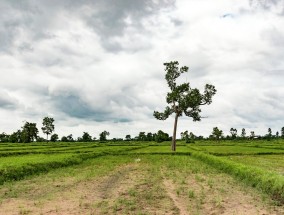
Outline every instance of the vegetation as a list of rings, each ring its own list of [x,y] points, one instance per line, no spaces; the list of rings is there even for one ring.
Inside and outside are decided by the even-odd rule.
[[[107,131],[102,131],[104,132],[100,133],[100,141],[106,141],[107,140],[107,136],[108,136],[111,134]]]
[[[103,143],[97,142],[87,142],[21,143],[0,143],[0,198],[1,210],[7,213],[25,214],[28,209],[33,214],[47,213],[49,211],[57,211],[56,213],[68,214],[69,210],[75,211],[86,214],[145,214],[149,213],[172,214],[209,214],[213,209],[217,214],[224,213],[233,214],[237,211],[243,214],[248,214],[243,208],[251,207],[249,214],[256,214],[261,211],[266,214],[276,213],[281,214],[284,209],[284,179],[283,174],[284,162],[283,158],[284,148],[284,142],[280,139],[272,139],[271,141],[235,140],[218,141],[214,140],[195,140],[195,144],[188,144],[184,141],[178,141],[177,151],[173,152],[170,149],[171,141],[160,143],[145,141],[108,141]],[[17,206],[11,207],[12,202]],[[264,155],[260,153],[269,153],[269,155]],[[65,203],[69,208],[64,208]],[[214,156],[215,154],[223,157]]]
[[[24,126],[22,128],[21,135],[20,133],[20,138],[21,142],[28,143],[32,142],[37,139],[38,130],[36,126],[36,123],[25,122]]]
[[[188,67],[184,66],[180,68],[178,68],[179,63],[176,61],[172,61],[168,63],[164,63],[166,73],[165,78],[170,89],[170,91],[167,95],[166,100],[169,105],[166,107],[164,112],[154,111],[154,117],[159,120],[166,120],[170,115],[174,113],[175,117],[173,133],[172,142],[172,151],[176,151],[176,134],[178,118],[182,116],[183,112],[187,116],[192,118],[194,122],[195,121],[201,121],[200,111],[201,113],[200,105],[206,105],[211,104],[212,98],[216,93],[216,88],[212,85],[206,84],[205,87],[204,94],[201,94],[197,88],[191,88],[189,83],[184,83],[180,85],[177,85],[176,80],[182,73],[188,72]]]
[[[54,132],[55,127],[53,123],[54,123],[54,119],[50,117],[44,117],[43,120],[42,125],[44,126],[40,129],[42,129],[43,133],[47,135],[47,142],[48,140],[48,135],[49,135]]]
[[[222,136],[223,135],[223,131],[218,128],[219,127],[214,127],[212,133],[212,138],[219,140]]]
[[[268,172],[256,167],[247,166],[242,164],[233,162],[228,160],[203,153],[199,152],[195,152],[197,153],[192,153],[192,156],[201,160],[218,169],[230,174],[243,181],[250,186],[255,187],[261,191],[266,193],[270,195],[272,199],[277,200],[280,204],[284,204],[284,177],[278,174]]]

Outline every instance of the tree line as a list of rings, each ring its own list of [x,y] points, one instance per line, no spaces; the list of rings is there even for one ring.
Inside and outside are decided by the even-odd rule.
[[[22,143],[39,142],[49,142],[47,141],[55,142],[59,141],[64,142],[91,142],[98,141],[102,142],[107,141],[153,141],[157,142],[172,141],[172,136],[162,130],[158,130],[158,132],[147,132],[141,131],[138,135],[133,137],[129,134],[124,137],[126,138],[117,138],[107,139],[111,132],[105,131],[99,132],[99,138],[93,137],[87,132],[83,132],[82,136],[75,138],[74,139],[72,134],[67,135],[60,138],[58,134],[54,133],[55,127],[54,123],[54,119],[50,117],[44,117],[42,122],[42,126],[41,128],[43,133],[46,134],[46,138],[41,137],[38,135],[39,131],[37,127],[36,123],[33,123],[25,121],[23,126],[19,129],[11,134],[0,133],[0,142]],[[256,135],[254,131],[247,132],[245,128],[242,128],[239,134],[236,128],[230,128],[230,134],[225,136],[222,130],[217,127],[214,127],[209,137],[198,136],[187,130],[180,133],[180,139],[188,143],[193,143],[197,140],[229,140],[252,139],[264,139],[269,140],[279,138],[284,138],[284,127],[282,127],[280,132],[272,133],[272,129],[268,128],[267,134],[263,135]]]
[[[248,134],[245,129],[246,128],[242,128],[240,135],[238,135],[238,130],[235,128],[231,128],[230,131],[230,135],[225,136],[223,133],[223,131],[217,127],[214,127],[212,132],[210,136],[209,135],[209,139],[218,139],[216,140],[223,139],[231,140],[238,139],[264,139],[268,140],[280,138],[284,138],[284,127],[281,128],[281,132],[277,131],[276,131],[274,135],[271,128],[268,128],[267,133],[263,135],[257,135],[256,136],[255,131],[250,131]]]
[[[72,133],[66,136],[62,136],[59,140],[59,134],[54,133],[55,127],[54,122],[56,121],[50,117],[44,117],[42,122],[42,126],[41,128],[43,133],[46,134],[46,138],[38,136],[39,130],[36,123],[29,122],[25,121],[23,126],[19,129],[11,134],[7,134],[4,132],[0,134],[0,142],[5,143],[3,142],[19,143],[42,142],[49,142],[47,141],[55,142],[59,141],[64,142],[90,142],[99,141],[103,142],[108,140],[107,138],[111,133],[107,131],[103,131],[99,134],[99,138],[93,137],[87,132],[83,132],[82,136],[74,139]],[[154,141],[159,142],[168,141],[172,138],[165,132],[160,130],[156,133],[152,133],[140,132],[137,137],[136,135],[133,139],[130,134],[126,135],[124,139],[120,138],[113,138],[109,140],[114,141]]]

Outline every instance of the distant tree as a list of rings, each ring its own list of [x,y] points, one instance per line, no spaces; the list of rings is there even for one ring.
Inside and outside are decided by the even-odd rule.
[[[145,133],[146,132],[139,132],[138,139],[140,141],[147,141],[147,137]]]
[[[48,135],[52,133],[54,131],[55,127],[53,123],[54,123],[54,119],[50,117],[44,117],[43,120],[42,125],[44,126],[40,129],[42,129],[43,133],[47,135],[47,142],[48,140]]]
[[[203,140],[205,138],[201,135],[196,138],[199,140]]]
[[[175,117],[173,133],[172,142],[172,151],[176,151],[176,136],[178,117],[181,117],[183,113],[187,116],[192,118],[194,122],[195,121],[201,121],[200,111],[201,112],[200,106],[202,105],[211,104],[213,95],[214,96],[216,92],[215,86],[207,84],[205,86],[204,94],[201,94],[199,90],[195,88],[190,87],[189,83],[184,83],[180,85],[177,85],[176,80],[182,73],[188,72],[188,67],[186,66],[181,67],[180,69],[178,68],[179,64],[177,61],[172,61],[168,63],[164,63],[166,73],[165,78],[171,91],[167,94],[166,101],[170,105],[166,107],[164,112],[154,111],[154,117],[159,120],[166,120],[170,115],[174,113]]]
[[[187,130],[183,132],[181,132],[181,139],[185,141],[188,139],[189,139],[189,137],[188,130]]]
[[[104,132],[100,133],[100,141],[106,141],[107,140],[107,136],[108,136],[111,134],[107,131],[102,131]]]
[[[0,134],[0,142],[5,143],[5,142],[9,142],[9,135],[3,132],[4,133]]]
[[[86,142],[91,142],[92,140],[92,139],[91,135],[87,132],[83,132],[82,138],[81,141]]]
[[[93,137],[93,141],[96,141],[97,138],[95,137]]]
[[[161,130],[159,130],[155,136],[155,141],[158,142],[168,141],[169,139],[169,134],[166,133]]]
[[[189,134],[189,140],[192,144],[193,142],[194,144],[196,137],[191,131]]]
[[[187,143],[194,143],[196,138],[196,136],[191,132],[188,133],[187,129],[186,131],[182,132],[181,133],[181,139],[185,141]]]
[[[244,127],[242,130],[241,137],[244,138],[246,137],[246,132]]]
[[[22,142],[27,143],[29,143],[37,139],[38,130],[36,126],[36,123],[25,122],[24,126],[22,127],[21,138]]]
[[[232,128],[230,129],[231,137],[232,139],[236,139],[237,135],[237,129],[236,128]]]
[[[214,127],[212,133],[213,138],[219,140],[220,138],[221,136],[222,138],[223,131],[218,128],[219,127]]]
[[[271,140],[272,136],[272,132],[271,128],[268,128],[267,140]]]
[[[250,136],[251,139],[254,139],[255,137],[255,132],[253,131],[249,132],[251,133]]]
[[[279,132],[277,130],[276,134],[276,138],[279,138]]]
[[[65,138],[67,138],[67,142],[73,142],[74,141],[73,136],[74,135],[70,134]]]
[[[38,136],[37,137],[36,141],[39,142],[45,142],[47,140],[42,137]]]
[[[147,141],[153,141],[153,135],[150,131],[149,133],[147,133],[146,137],[147,135]]]
[[[131,135],[127,134],[129,135],[126,135],[125,139],[126,141],[130,141],[131,139]]]
[[[9,142],[14,143],[18,143],[22,141],[21,139],[22,135],[22,131],[21,130],[17,130],[17,131],[12,133],[9,137]]]
[[[50,138],[50,141],[54,142],[58,141],[59,137],[58,134],[54,133],[56,134],[52,134]]]
[[[68,142],[68,140],[66,136],[62,136],[61,141],[62,142]]]
[[[284,127],[282,127],[281,130],[281,137],[284,138]]]

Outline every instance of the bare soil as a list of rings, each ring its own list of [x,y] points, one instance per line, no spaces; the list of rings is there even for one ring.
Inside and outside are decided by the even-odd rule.
[[[187,215],[185,214],[224,215],[277,215],[284,214],[284,210],[283,206],[275,207],[264,202],[259,194],[252,189],[243,186],[226,174],[216,173],[206,174],[202,172],[184,172],[180,170],[174,171],[165,167],[161,167],[152,163],[145,158],[141,158],[142,162],[132,162],[120,165],[110,172],[101,176],[95,177],[90,177],[83,180],[76,179],[77,176],[71,177],[56,178],[47,185],[38,186],[41,184],[35,179],[27,180],[23,183],[17,182],[23,186],[20,194],[7,198],[0,199],[0,215],[39,214],[59,215],[70,214],[150,214],[170,215],[174,214]],[[12,189],[6,188],[0,188],[0,193],[11,192]]]

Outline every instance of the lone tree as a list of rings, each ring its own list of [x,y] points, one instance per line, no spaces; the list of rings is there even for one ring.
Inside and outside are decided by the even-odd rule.
[[[131,139],[131,135],[127,134],[129,135],[126,135],[125,139],[126,141],[130,141]]]
[[[241,134],[242,138],[245,138],[246,137],[246,133],[245,128],[242,128],[242,130]]]
[[[100,133],[100,141],[106,141],[107,140],[107,136],[108,136],[111,134],[107,131],[102,131],[104,132]]]
[[[48,135],[52,133],[53,132],[55,127],[53,123],[54,121],[54,119],[50,117],[44,117],[43,120],[42,125],[44,126],[40,129],[42,129],[43,133],[47,135],[47,142],[48,140]]]
[[[237,135],[237,129],[235,128],[231,128],[230,131],[232,139],[236,139]]]
[[[223,131],[217,127],[214,127],[212,132],[212,136],[216,139],[218,140],[222,137],[223,133]]]
[[[271,128],[268,128],[267,140],[270,140],[272,137],[272,132]]]
[[[205,89],[202,95],[199,90],[195,88],[191,88],[189,83],[184,83],[180,85],[177,85],[176,80],[182,73],[188,72],[188,67],[184,66],[179,69],[178,67],[179,63],[176,61],[172,61],[168,63],[164,63],[166,73],[165,78],[171,91],[167,93],[166,101],[170,105],[165,108],[164,112],[154,111],[154,117],[159,120],[166,120],[170,115],[174,113],[175,117],[173,133],[172,144],[172,151],[176,151],[176,133],[177,127],[178,117],[181,117],[183,113],[187,116],[190,117],[195,121],[201,121],[200,111],[201,112],[200,106],[203,105],[210,104],[212,101],[212,97],[216,94],[216,90],[214,86],[209,84],[205,84]]]
[[[81,137],[82,142],[91,142],[92,140],[92,139],[91,135],[87,132],[83,132],[82,139]]]
[[[38,130],[36,126],[36,123],[25,122],[24,126],[22,128],[21,137],[21,141],[25,143],[29,143],[34,141],[37,138]]]

